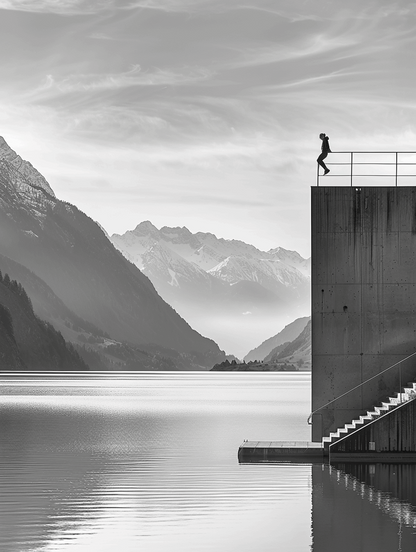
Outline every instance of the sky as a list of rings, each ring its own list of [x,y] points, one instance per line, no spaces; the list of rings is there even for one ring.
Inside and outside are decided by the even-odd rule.
[[[0,0],[0,134],[16,152],[31,163],[45,176],[58,198],[74,204],[102,225],[109,234],[126,232],[145,219],[158,226],[185,226],[193,232],[211,232],[222,238],[242,240],[264,250],[280,246],[310,256],[310,188],[316,184],[316,158],[320,151],[320,132],[329,134],[332,151],[383,150],[416,150],[415,41],[416,5],[413,1],[303,0]]]

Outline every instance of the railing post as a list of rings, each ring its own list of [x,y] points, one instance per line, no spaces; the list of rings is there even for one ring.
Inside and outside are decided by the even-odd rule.
[[[402,369],[402,364],[400,364],[399,367],[399,386],[400,400],[400,404],[402,401],[402,372],[401,367]]]
[[[398,182],[398,152],[395,152],[395,184],[397,188]]]
[[[350,157],[350,165],[351,163],[350,169],[351,185],[352,188],[353,182],[353,152],[351,152]]]

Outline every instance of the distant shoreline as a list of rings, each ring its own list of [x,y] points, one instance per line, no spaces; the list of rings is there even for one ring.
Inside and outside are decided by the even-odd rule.
[[[250,364],[246,364],[232,364],[228,366],[224,366],[218,365],[214,366],[210,371],[221,372],[310,372],[310,369],[305,369],[301,370],[293,365],[285,364],[266,364],[260,363]]]

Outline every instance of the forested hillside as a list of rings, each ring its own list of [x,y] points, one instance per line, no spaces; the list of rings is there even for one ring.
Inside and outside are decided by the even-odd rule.
[[[79,356],[73,347],[65,341],[61,334],[54,329],[52,325],[41,320],[34,314],[32,304],[24,288],[15,280],[11,280],[8,274],[3,275],[0,271],[0,369],[5,370],[17,370],[21,369],[38,370],[88,370],[88,366]]]

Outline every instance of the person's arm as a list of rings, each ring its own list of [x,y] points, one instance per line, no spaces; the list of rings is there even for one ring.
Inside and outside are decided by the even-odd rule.
[[[328,153],[332,153],[329,143],[329,138],[327,138],[327,149]]]

